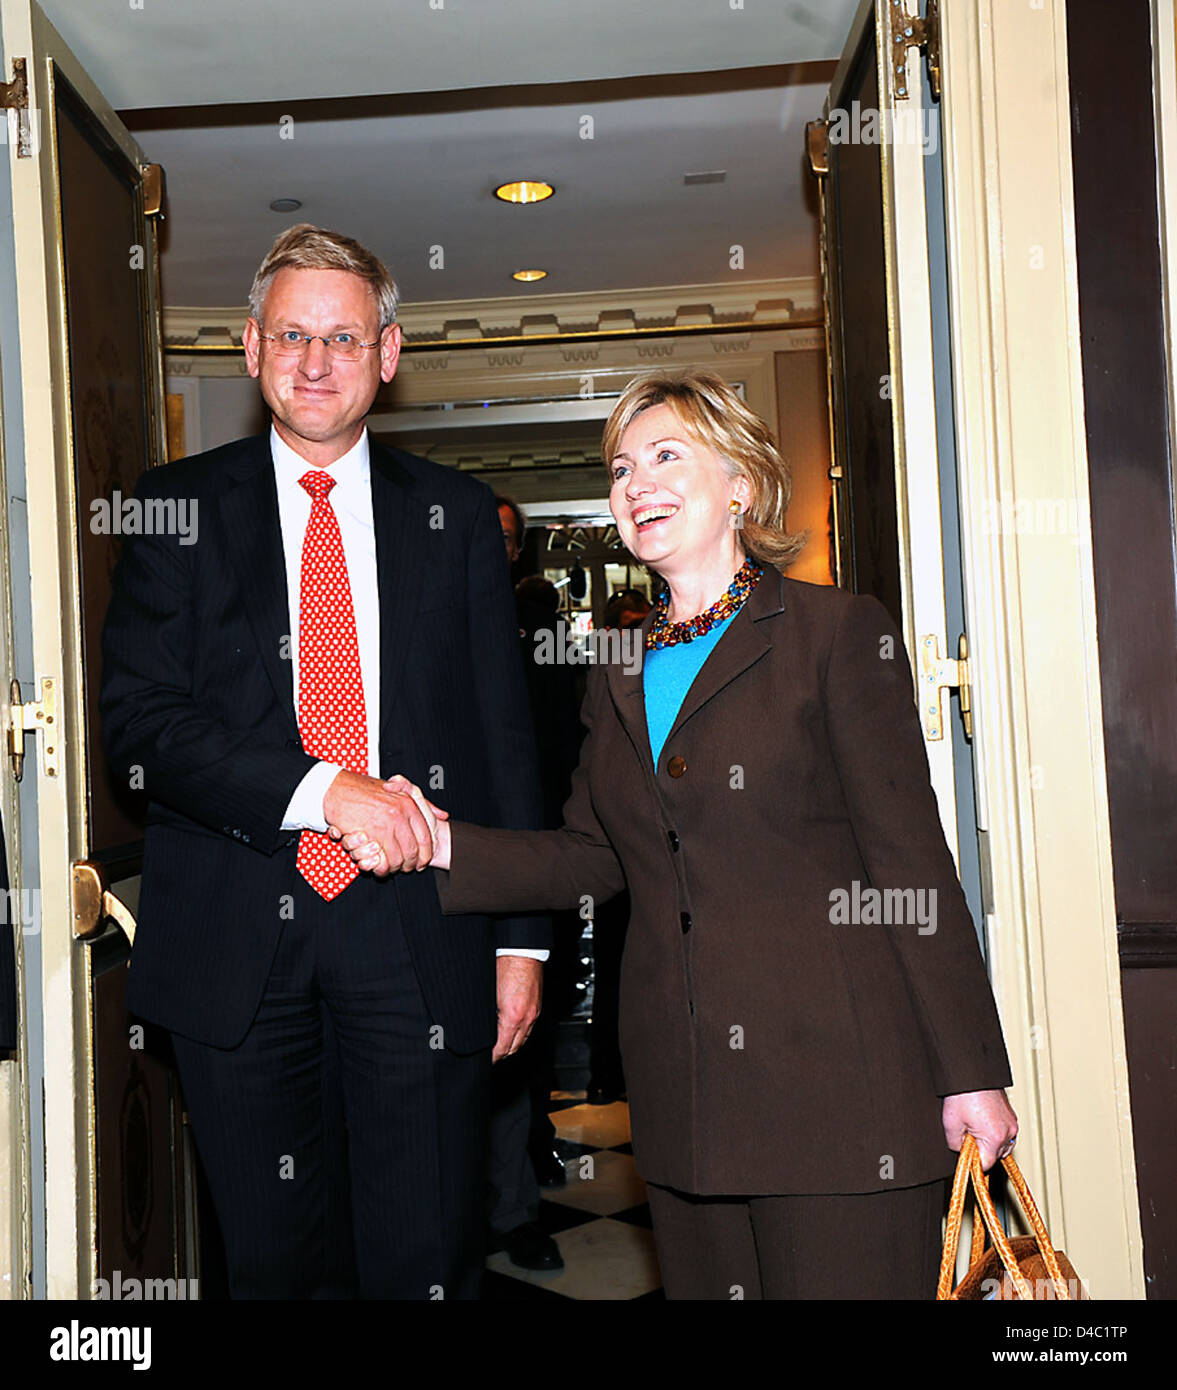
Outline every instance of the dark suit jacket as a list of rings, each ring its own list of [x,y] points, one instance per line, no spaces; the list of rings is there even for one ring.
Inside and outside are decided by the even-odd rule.
[[[104,631],[101,713],[112,769],[141,767],[149,799],[138,929],[129,978],[128,1005],[136,1013],[186,1036],[225,1048],[240,1042],[254,1016],[281,931],[280,904],[294,880],[298,833],[280,829],[288,798],[315,760],[302,749],[293,702],[291,665],[282,651],[290,620],[275,478],[267,433],[147,472],[137,485],[137,498],[195,498],[199,540],[186,547],[174,536],[125,536]],[[448,809],[501,826],[540,825],[534,756],[508,571],[491,490],[467,476],[369,440],[380,615],[380,776],[403,773]],[[548,946],[548,929],[527,919],[497,924],[481,914],[443,925],[430,875],[410,873],[378,881],[362,876],[337,899],[343,910],[400,911],[426,1004],[454,1051],[472,1051],[493,1043],[496,1026],[494,947]]]
[[[1002,1036],[973,925],[941,829],[901,637],[877,600],[785,578],[769,570],[699,671],[654,767],[647,736],[642,680],[615,665],[593,671],[583,713],[589,731],[560,830],[519,834],[455,824],[451,873],[434,872],[445,911],[564,907],[630,889],[632,910],[622,969],[620,1033],[637,1165],[646,1179],[690,1192],[712,1194],[869,1192],[933,1181],[953,1169],[940,1121],[941,1096],[1011,1083]],[[836,922],[831,893],[854,894],[868,888],[936,891],[936,931],[922,935],[905,903],[901,925]]]
[[[566,622],[549,609],[516,596],[516,611],[519,624],[521,649],[539,760],[544,827],[558,827],[562,822],[562,808],[569,794],[571,777],[578,762],[583,730],[579,717],[581,687],[577,685],[581,667],[537,660],[537,638],[542,632],[564,633]]]

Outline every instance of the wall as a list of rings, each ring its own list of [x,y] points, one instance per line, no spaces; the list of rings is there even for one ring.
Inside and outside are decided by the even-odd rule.
[[[829,477],[830,453],[826,362],[824,349],[774,353],[777,406],[777,432],[780,449],[793,470],[793,494],[788,513],[788,527],[794,531],[809,530],[809,542],[789,574],[794,578],[817,584],[833,584],[830,519],[831,485]]]

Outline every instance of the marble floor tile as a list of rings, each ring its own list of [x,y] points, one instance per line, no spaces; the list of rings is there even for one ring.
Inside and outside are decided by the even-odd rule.
[[[578,1159],[570,1160],[565,1165],[569,1177],[566,1187],[544,1189],[544,1200],[605,1216],[634,1207],[647,1200],[645,1184],[638,1174],[632,1156],[603,1150]]]
[[[552,1120],[561,1138],[605,1149],[629,1141],[629,1117],[628,1106],[624,1101],[602,1106],[582,1104],[552,1113]]]

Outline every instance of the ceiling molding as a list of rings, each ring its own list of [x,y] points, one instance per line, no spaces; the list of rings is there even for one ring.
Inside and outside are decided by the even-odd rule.
[[[796,277],[787,279],[734,281],[720,284],[676,286],[567,295],[516,295],[478,300],[435,301],[401,305],[399,317],[407,347],[445,347],[465,343],[610,333],[667,332],[752,325],[785,327],[812,323],[822,312],[821,285],[817,277]],[[200,307],[168,306],[164,309],[164,341],[169,350],[239,350],[241,330],[249,311],[247,306]]]

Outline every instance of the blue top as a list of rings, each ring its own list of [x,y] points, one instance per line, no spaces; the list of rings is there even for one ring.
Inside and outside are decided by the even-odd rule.
[[[734,613],[717,624],[707,633],[688,642],[646,651],[643,664],[643,680],[646,718],[652,757],[656,768],[663,747],[686,696],[704,662],[735,617]]]

